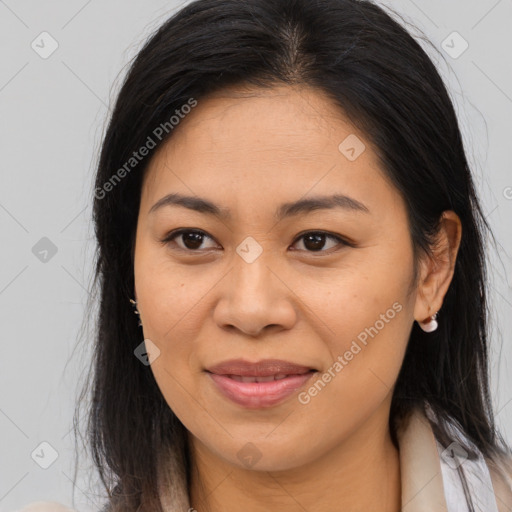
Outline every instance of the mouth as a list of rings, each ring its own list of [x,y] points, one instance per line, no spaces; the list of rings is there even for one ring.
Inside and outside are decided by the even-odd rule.
[[[220,375],[227,375],[237,377],[251,377],[260,378],[271,377],[275,380],[292,375],[302,375],[311,371],[317,371],[317,369],[312,367],[288,361],[276,359],[268,359],[255,362],[249,362],[242,359],[233,359],[216,364],[206,369],[208,372]]]
[[[252,376],[230,375],[224,375],[229,378],[230,378],[239,382],[252,383],[270,382],[284,379],[294,375],[300,375],[298,374],[274,374],[276,375],[271,375],[263,377],[264,376]]]
[[[262,408],[274,406],[283,401],[306,384],[313,374],[317,373],[317,369],[287,361],[277,360],[265,360],[254,363],[247,362],[243,360],[230,360],[208,368],[206,372],[222,395],[238,405],[248,408]]]

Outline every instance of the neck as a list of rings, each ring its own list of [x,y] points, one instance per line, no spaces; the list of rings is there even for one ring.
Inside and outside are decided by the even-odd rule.
[[[218,457],[196,438],[189,434],[191,453],[191,472],[190,499],[191,507],[202,512],[237,512],[241,510],[249,512],[265,512],[269,510],[279,510],[283,512],[296,512],[301,509],[310,512],[324,512],[335,510],[355,512],[373,510],[384,512],[398,512],[401,506],[401,492],[399,452],[392,442],[388,425],[389,409],[386,415],[378,412],[348,438],[321,457],[314,458],[306,465],[282,471],[260,471],[243,468]]]

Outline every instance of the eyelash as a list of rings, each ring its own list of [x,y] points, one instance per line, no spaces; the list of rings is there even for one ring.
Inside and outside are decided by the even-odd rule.
[[[195,233],[214,240],[213,238],[205,232],[197,229],[179,228],[167,234],[160,242],[164,245],[168,245],[176,238],[186,233]],[[294,245],[300,240],[308,235],[315,234],[325,235],[328,238],[333,239],[339,243],[342,246],[354,247],[354,244],[338,236],[325,231],[316,231],[307,231],[297,236],[292,245]],[[315,251],[301,250],[299,251],[307,252],[313,254],[325,253],[330,254],[340,249],[338,248],[330,248],[332,249]],[[191,253],[198,253],[202,251],[201,249],[188,249],[177,246],[176,250]]]

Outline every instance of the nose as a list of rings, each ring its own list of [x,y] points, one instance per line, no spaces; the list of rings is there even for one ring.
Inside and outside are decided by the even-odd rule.
[[[232,269],[219,285],[221,296],[215,307],[214,318],[217,325],[223,329],[238,330],[251,337],[257,337],[272,329],[279,330],[291,329],[297,320],[296,302],[291,283],[286,283],[284,276],[280,276],[276,266],[262,256],[250,264],[237,256]]]

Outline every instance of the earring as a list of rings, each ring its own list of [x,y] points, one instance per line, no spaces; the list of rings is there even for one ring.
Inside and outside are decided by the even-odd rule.
[[[131,299],[129,299],[134,308],[134,313],[137,315],[139,315],[139,321],[138,325],[141,326],[142,326],[142,323],[140,317],[140,313],[137,308],[137,304],[136,300],[134,300],[130,298]]]
[[[436,319],[437,317],[437,312],[436,313],[430,317],[429,316],[430,320],[424,326],[422,322],[418,322],[422,330],[429,333],[435,331],[438,327],[438,323]]]

